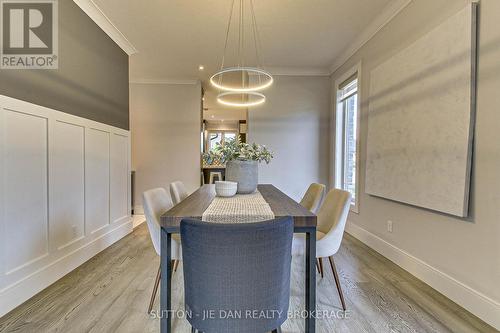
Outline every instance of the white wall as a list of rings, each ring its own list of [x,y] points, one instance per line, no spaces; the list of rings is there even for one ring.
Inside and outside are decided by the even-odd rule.
[[[168,191],[170,183],[177,180],[183,181],[190,193],[200,186],[201,132],[201,88],[200,83],[192,84],[148,84],[130,83],[130,100],[132,147],[132,169],[136,171],[135,184],[135,203],[137,212],[142,213],[142,193],[146,190],[158,187],[164,187]]]
[[[370,196],[364,193],[366,157],[368,97],[371,70],[411,43],[465,6],[467,0],[420,0],[412,2],[371,40],[334,73],[331,84],[348,69],[362,60],[361,98],[362,102],[361,132],[360,195],[359,214],[350,214],[348,231],[470,311],[500,329],[500,224],[500,178],[498,174],[500,167],[499,95],[500,87],[500,0],[481,0],[480,7],[478,95],[471,200],[471,218],[462,219]],[[393,220],[393,234],[386,231],[387,220]],[[433,98],[427,95],[420,98]]]
[[[132,231],[130,212],[130,157],[129,132],[124,130],[0,95],[0,301],[0,317],[68,273],[99,252]]]
[[[220,131],[234,131],[239,132],[239,121],[214,121],[206,120],[205,123],[205,130],[215,131],[219,130]]]
[[[259,183],[272,183],[293,198],[299,201],[312,181],[328,184],[329,152],[329,133],[330,81],[328,77],[284,76],[277,76],[273,85],[264,92],[268,100],[263,105],[249,110],[249,142],[254,142],[268,146],[274,153],[274,158],[269,165],[261,164],[259,171]]]

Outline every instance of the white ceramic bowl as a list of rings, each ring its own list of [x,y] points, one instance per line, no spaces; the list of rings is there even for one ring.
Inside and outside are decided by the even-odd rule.
[[[235,195],[237,191],[237,184],[236,182],[226,181],[216,181],[215,184],[215,189],[217,196],[224,197],[231,197]]]

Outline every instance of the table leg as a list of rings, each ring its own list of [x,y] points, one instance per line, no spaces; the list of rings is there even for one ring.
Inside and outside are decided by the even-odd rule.
[[[316,257],[316,230],[311,231],[306,233],[306,258],[305,281],[305,309],[308,315],[305,320],[305,333],[315,333],[315,322],[316,300],[316,273],[315,269]]]
[[[167,232],[162,228],[161,231],[161,279],[160,283],[161,287],[160,292],[160,333],[171,333],[171,275],[172,271],[171,254],[171,234]]]

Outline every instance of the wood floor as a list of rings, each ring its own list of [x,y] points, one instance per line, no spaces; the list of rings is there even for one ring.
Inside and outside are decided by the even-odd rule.
[[[25,303],[0,319],[0,332],[100,332],[159,332],[159,321],[146,313],[159,261],[153,249],[145,223],[132,233]],[[346,235],[341,250],[335,257],[347,304],[346,318],[331,318],[335,313],[342,314],[339,300],[331,270],[325,268],[325,276],[322,280],[318,275],[318,308],[330,317],[317,321],[317,332],[323,333],[342,332],[461,332],[498,332],[446,298],[353,238]],[[292,269],[291,311],[303,309],[303,257],[294,258]],[[175,309],[183,309],[182,263],[173,279],[173,295],[172,304]],[[288,319],[283,328],[284,333],[303,332],[303,321],[299,319]],[[186,319],[175,318],[173,322],[174,332],[191,332]],[[159,308],[157,299],[154,308]]]

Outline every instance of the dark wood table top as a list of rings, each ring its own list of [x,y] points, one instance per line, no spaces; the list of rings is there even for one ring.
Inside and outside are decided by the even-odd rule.
[[[316,227],[317,219],[316,215],[311,212],[289,197],[274,186],[269,184],[258,185],[259,191],[270,206],[276,218],[280,217],[291,216],[294,218],[294,226],[295,232],[310,231]],[[188,218],[201,219],[204,212],[210,204],[216,195],[214,185],[204,185],[188,197],[161,216],[161,227],[170,233],[178,233],[180,222],[183,218]]]

